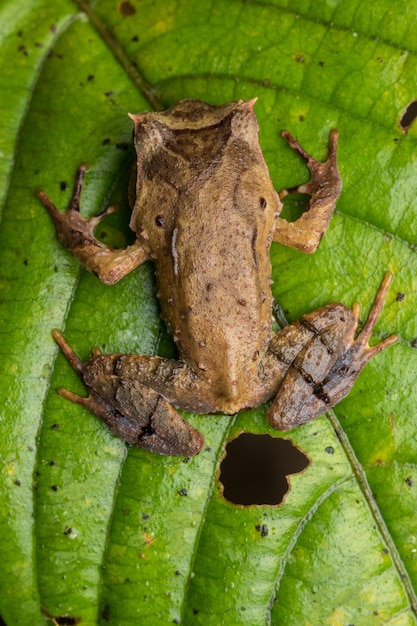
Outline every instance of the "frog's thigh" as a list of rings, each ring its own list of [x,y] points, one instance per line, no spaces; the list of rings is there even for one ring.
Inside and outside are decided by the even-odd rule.
[[[84,366],[83,378],[86,385],[111,402],[120,389],[131,388],[134,396],[134,383],[139,383],[154,390],[177,408],[199,412],[203,412],[204,407],[200,405],[210,389],[209,385],[203,380],[182,361],[153,356],[130,354],[111,354],[103,355],[99,354],[92,357]]]
[[[338,303],[325,306],[301,318],[273,337],[267,356],[275,375],[274,369],[278,369],[278,387],[276,395],[268,413],[268,419],[273,427],[283,430],[288,430],[321,414],[337,403],[340,397],[330,397],[323,392],[323,382],[334,364],[352,345],[357,326],[357,317],[352,311],[343,305]]]
[[[83,367],[83,379],[88,389],[114,408],[123,418],[120,423],[120,427],[110,424],[114,432],[126,440],[159,453],[191,456],[200,450],[204,442],[202,435],[180,416],[171,405],[177,408],[199,412],[206,412],[203,398],[207,397],[206,385],[185,363],[156,356],[112,354],[104,355],[96,353]],[[138,443],[128,438],[125,433],[121,433],[116,430],[129,421],[147,435]],[[164,440],[170,446],[169,450],[162,449]],[[132,431],[134,440],[137,434]]]

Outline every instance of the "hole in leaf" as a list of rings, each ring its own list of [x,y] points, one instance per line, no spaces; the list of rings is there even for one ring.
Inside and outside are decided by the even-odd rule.
[[[296,220],[307,210],[310,199],[310,196],[307,194],[295,193],[289,193],[283,200],[283,209],[280,215],[280,217],[288,221],[288,222],[292,222]]]
[[[226,454],[220,466],[221,473],[219,479],[223,487],[223,497],[234,504],[245,505],[277,505],[281,503],[289,489],[288,475],[302,472],[309,464],[309,459],[288,439],[276,438],[269,435],[258,435],[250,433],[242,433],[226,445]]]
[[[402,130],[407,130],[411,125],[417,116],[417,100],[414,100],[407,106],[399,122],[399,125]]]

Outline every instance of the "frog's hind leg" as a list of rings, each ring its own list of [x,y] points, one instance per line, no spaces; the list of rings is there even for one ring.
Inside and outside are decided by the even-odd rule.
[[[84,365],[65,340],[59,331],[53,330],[53,336],[73,368],[87,386],[89,393],[88,397],[83,397],[61,388],[57,391],[64,397],[85,407],[104,421],[117,436],[129,443],[159,454],[184,456],[189,457],[198,453],[204,445],[204,439],[201,433],[195,429],[178,414],[165,398],[151,388],[134,379],[111,377],[107,381],[94,372],[98,379],[98,387],[103,387],[103,393],[99,394],[88,379],[93,377],[89,373],[89,363],[98,359],[101,353],[95,349],[91,360]]]
[[[288,368],[268,413],[268,418],[272,426],[281,430],[287,430],[311,420],[327,411],[348,394],[361,370],[371,358],[397,341],[397,335],[392,335],[371,347],[369,341],[375,325],[383,307],[385,297],[392,277],[388,272],[385,276],[363,329],[355,340],[358,325],[360,306],[355,304],[352,311],[340,304],[329,305],[305,316],[289,327],[290,331],[297,325],[306,340],[298,351],[295,342],[289,343],[295,354],[292,355],[280,347],[282,361],[286,360]],[[280,360],[280,354],[276,352],[276,358]]]

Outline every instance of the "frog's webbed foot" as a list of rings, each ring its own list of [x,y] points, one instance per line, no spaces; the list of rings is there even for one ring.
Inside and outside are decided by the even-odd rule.
[[[77,257],[88,270],[98,275],[101,280],[108,284],[115,283],[126,274],[134,269],[146,259],[147,255],[138,242],[125,249],[117,250],[107,247],[94,236],[94,230],[103,219],[117,210],[115,206],[110,206],[97,215],[87,219],[82,217],[80,213],[80,202],[85,173],[89,167],[85,162],[77,170],[72,196],[67,210],[61,214],[44,191],[38,191],[37,195],[48,211],[54,222],[60,242]]]
[[[336,201],[340,193],[342,185],[337,165],[337,148],[338,130],[332,130],[330,134],[328,159],[323,163],[316,160],[308,154],[288,131],[283,131],[283,136],[288,142],[292,149],[301,156],[311,173],[310,181],[295,187],[282,190],[279,195],[281,199],[292,193],[304,193],[311,196],[308,207],[301,217],[293,222],[289,222],[282,218],[278,218],[274,238],[278,242],[309,254],[316,250],[328,226],[334,211]]]
[[[88,165],[84,163],[79,166],[74,183],[73,193],[66,212],[61,213],[50,199],[45,192],[41,190],[36,193],[38,197],[47,209],[55,224],[60,241],[66,248],[72,251],[77,255],[75,251],[86,246],[92,246],[100,248],[106,247],[101,242],[94,237],[94,230],[103,219],[108,215],[117,211],[116,207],[111,206],[99,214],[88,219],[82,217],[80,213],[80,203],[85,174],[88,169]]]
[[[109,426],[113,433],[128,443],[159,454],[191,457],[198,453],[204,445],[204,439],[202,434],[185,421],[163,397],[152,389],[135,380],[127,380],[118,384],[117,392],[112,399],[103,397],[86,384],[89,392],[88,397],[79,396],[66,389],[58,389],[59,394],[68,399],[83,406],[99,417]],[[53,330],[53,336],[71,365],[84,383],[85,366],[71,348],[59,331]],[[102,353],[96,348],[92,355],[97,356]]]
[[[359,304],[355,304],[352,311],[340,304],[329,305],[301,318],[296,324],[300,324],[306,334],[310,336],[289,366],[268,413],[268,418],[272,426],[281,430],[287,430],[311,420],[327,411],[348,394],[360,372],[369,360],[387,348],[398,340],[398,336],[393,334],[371,347],[369,341],[380,313],[393,275],[386,273],[363,329],[355,340],[359,317]],[[335,324],[335,315],[341,319]]]

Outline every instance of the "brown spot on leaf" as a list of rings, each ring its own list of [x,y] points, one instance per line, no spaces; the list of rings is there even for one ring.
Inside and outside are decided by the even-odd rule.
[[[234,504],[246,506],[257,505],[277,505],[281,503],[289,489],[288,475],[301,472],[309,465],[309,459],[288,439],[250,433],[242,433],[226,445],[226,455],[221,464],[220,482],[223,488],[223,495],[225,499]]]
[[[128,1],[123,1],[119,6],[119,11],[123,18],[124,17],[129,17],[135,14],[136,10],[134,6]]]
[[[399,121],[399,126],[403,131],[407,132],[412,123],[413,123],[417,116],[417,100],[414,100],[408,104],[403,113]]]

